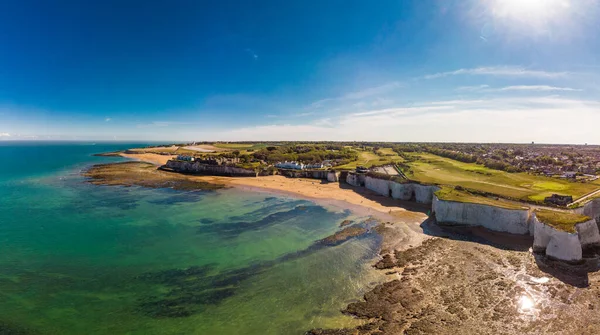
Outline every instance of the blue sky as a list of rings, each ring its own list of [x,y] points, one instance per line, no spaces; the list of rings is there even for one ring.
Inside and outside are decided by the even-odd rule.
[[[0,3],[0,140],[36,139],[113,140],[341,140],[600,143],[600,84],[597,79],[600,71],[600,1],[592,0],[334,1],[37,1],[19,0]]]

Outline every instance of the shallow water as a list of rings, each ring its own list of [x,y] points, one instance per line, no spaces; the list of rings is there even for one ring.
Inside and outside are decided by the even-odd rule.
[[[173,190],[95,186],[86,184],[79,174],[79,170],[92,163],[114,161],[118,158],[91,157],[91,153],[115,150],[133,146],[129,144],[63,144],[43,145],[2,143],[0,147],[1,176],[0,181],[0,328],[32,330],[44,334],[300,334],[309,328],[353,326],[358,322],[338,312],[348,303],[359,297],[382,278],[370,268],[368,260],[374,257],[379,241],[374,235],[352,240],[334,247],[315,245],[317,241],[335,232],[343,219],[364,220],[342,210],[327,209],[309,201],[231,189],[211,192],[182,192]],[[13,164],[15,155],[22,157],[19,164]]]

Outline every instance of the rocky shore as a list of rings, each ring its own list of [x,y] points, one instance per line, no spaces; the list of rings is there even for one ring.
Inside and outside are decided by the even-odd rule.
[[[177,173],[172,173],[160,170],[153,164],[142,162],[121,162],[123,163],[103,164],[95,165],[82,173],[83,176],[89,178],[88,181],[93,184],[98,185],[140,186],[152,188],[171,188],[181,190],[213,190],[225,187],[225,185],[187,178]]]
[[[589,269],[563,269],[562,275],[556,265],[516,245],[499,245],[487,240],[469,241],[475,238],[469,233],[459,233],[448,231],[443,238],[437,237],[426,239],[421,245],[402,251],[383,252],[381,260],[373,266],[388,273],[389,280],[365,294],[362,300],[350,304],[341,312],[366,321],[364,325],[351,329],[313,329],[306,333],[312,335],[443,334],[600,334],[600,325],[597,321],[600,307],[600,276],[596,272],[588,273]]]

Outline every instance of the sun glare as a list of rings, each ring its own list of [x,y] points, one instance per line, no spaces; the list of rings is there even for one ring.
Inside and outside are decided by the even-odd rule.
[[[527,312],[533,309],[535,305],[534,301],[529,297],[525,295],[524,295],[520,297],[518,304],[519,310],[522,312]]]
[[[570,0],[490,0],[492,14],[497,18],[508,21],[512,24],[517,23],[538,29],[543,29],[554,22],[561,20],[570,9],[571,5]]]

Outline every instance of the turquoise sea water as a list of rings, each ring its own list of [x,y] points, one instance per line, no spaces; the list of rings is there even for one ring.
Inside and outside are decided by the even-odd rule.
[[[358,298],[381,277],[370,269],[368,260],[375,256],[379,239],[374,234],[335,246],[324,246],[315,242],[337,231],[343,219],[366,220],[341,209],[325,208],[305,200],[231,189],[208,192],[183,192],[174,190],[96,186],[85,183],[79,172],[91,164],[121,160],[113,157],[94,157],[90,154],[128,148],[140,144],[42,143],[18,143],[0,142],[0,333],[9,331],[38,334],[301,334],[309,328],[351,326],[359,322],[338,312],[348,303]]]

